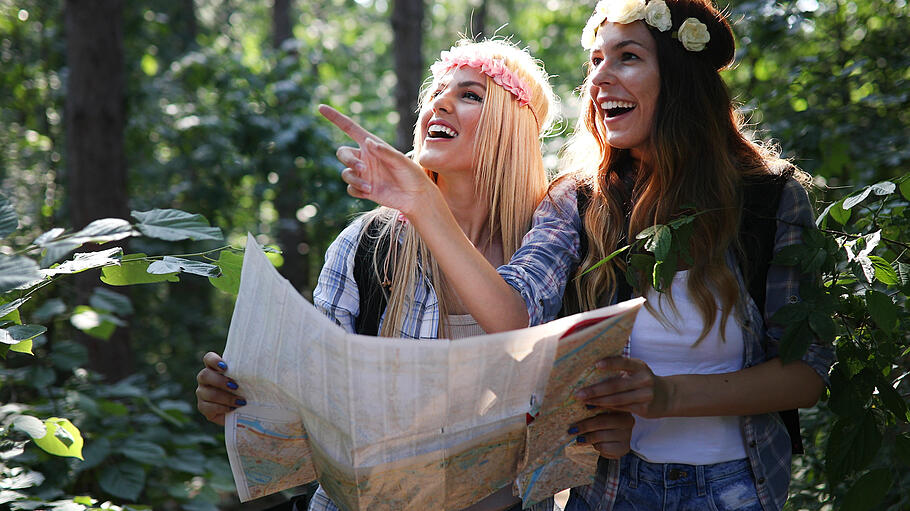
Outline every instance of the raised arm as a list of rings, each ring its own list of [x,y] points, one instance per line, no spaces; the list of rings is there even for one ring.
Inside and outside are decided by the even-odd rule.
[[[396,209],[405,215],[430,249],[454,289],[470,313],[487,333],[528,327],[528,311],[521,295],[501,278],[497,271],[473,245],[459,226],[440,191],[418,164],[364,129],[348,117],[325,105],[320,105],[319,112],[359,144],[359,149],[343,147],[336,152],[339,160],[348,167],[342,173],[342,177],[348,184],[348,193],[352,196],[371,200],[379,204]]]

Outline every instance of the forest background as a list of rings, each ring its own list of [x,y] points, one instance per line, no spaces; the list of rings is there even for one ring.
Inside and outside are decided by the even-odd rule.
[[[333,105],[404,150],[410,145],[417,91],[432,60],[462,34],[510,36],[544,61],[562,98],[562,128],[545,140],[547,167],[556,171],[559,150],[574,123],[586,56],[579,44],[581,29],[595,3],[566,0],[308,0],[304,1],[172,0],[159,2],[0,0],[0,356],[0,506],[15,509],[278,509],[306,487],[243,506],[236,501],[221,430],[195,413],[195,378],[204,352],[224,347],[245,233],[281,250],[272,260],[299,291],[309,298],[327,246],[354,214],[373,206],[346,196],[333,150],[346,140],[315,113],[319,102]],[[907,424],[908,320],[910,201],[910,107],[910,11],[905,0],[721,0],[738,36],[737,65],[723,74],[759,138],[777,141],[786,156],[813,175],[822,236],[810,239],[808,252],[785,254],[793,263],[824,274],[825,290],[788,314],[796,340],[812,333],[835,341],[839,357],[829,397],[801,415],[806,454],[796,457],[789,509],[906,509],[910,504],[910,437]],[[793,341],[790,356],[805,347]]]

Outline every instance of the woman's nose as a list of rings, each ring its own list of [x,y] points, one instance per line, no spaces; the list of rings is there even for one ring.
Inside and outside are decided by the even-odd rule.
[[[432,108],[434,112],[442,111],[447,113],[451,113],[452,109],[452,103],[448,93],[444,92],[436,96],[432,101]]]
[[[615,76],[610,68],[604,63],[602,63],[593,69],[591,76],[591,81],[592,85],[597,86],[612,84],[615,80]]]

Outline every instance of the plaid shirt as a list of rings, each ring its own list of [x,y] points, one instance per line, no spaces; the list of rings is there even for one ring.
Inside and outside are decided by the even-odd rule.
[[[567,179],[557,185],[535,213],[532,229],[524,238],[523,245],[509,264],[499,268],[500,274],[524,297],[532,323],[558,311],[567,277],[579,259],[579,240],[582,224],[578,214],[574,180]],[[741,425],[761,504],[766,511],[781,509],[787,498],[790,478],[791,446],[788,434],[777,413],[741,417]],[[754,366],[777,356],[783,327],[767,321],[783,304],[799,302],[799,273],[796,267],[773,265],[768,268],[765,312],[759,311],[748,292],[735,259],[731,256],[727,260],[740,284],[740,299],[746,306],[743,324],[744,350],[743,368]],[[784,247],[801,242],[801,226],[814,227],[812,210],[805,191],[799,183],[791,179],[783,188],[778,211],[778,224],[774,247],[775,253]],[[591,510],[608,511],[612,509],[620,477],[618,462],[601,458],[594,484],[573,489],[573,494],[583,499]],[[834,348],[815,339],[802,359],[829,384],[828,372],[834,361]]]
[[[359,312],[359,294],[353,271],[355,255],[364,220],[362,215],[344,229],[327,250],[324,263],[313,296],[313,302],[316,308],[349,332],[355,333],[355,320]],[[437,295],[428,278],[422,271],[420,271],[415,287],[412,291],[413,301],[406,314],[400,333],[401,337],[417,339],[436,339],[440,319]],[[339,511],[320,485],[309,504],[309,511]],[[555,506],[551,497],[531,507],[531,511],[553,511]]]

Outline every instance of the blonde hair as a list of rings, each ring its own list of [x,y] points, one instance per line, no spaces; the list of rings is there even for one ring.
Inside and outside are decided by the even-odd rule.
[[[541,152],[540,137],[546,135],[555,117],[554,109],[556,98],[541,63],[506,39],[479,41],[461,40],[449,51],[468,52],[482,57],[499,59],[526,84],[531,96],[527,106],[521,106],[515,97],[487,75],[485,96],[476,134],[473,156],[475,190],[479,207],[489,207],[487,239],[502,238],[503,260],[508,260],[519,247],[522,238],[529,228],[533,211],[546,192],[547,178]],[[428,248],[411,225],[399,220],[397,211],[382,206],[368,213],[363,226],[379,221],[379,237],[389,236],[392,241],[388,254],[373,253],[373,269],[381,283],[390,267],[392,272],[387,293],[388,302],[380,336],[399,336],[407,311],[413,306],[412,290],[416,287],[420,273],[428,278],[438,297],[440,316],[438,336],[444,337],[448,306],[453,297],[442,273]],[[425,83],[420,96],[420,109],[427,108],[435,77]],[[414,136],[414,155],[420,154],[422,137],[417,124]],[[434,179],[432,169],[424,169]]]

